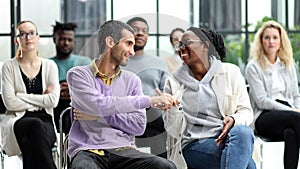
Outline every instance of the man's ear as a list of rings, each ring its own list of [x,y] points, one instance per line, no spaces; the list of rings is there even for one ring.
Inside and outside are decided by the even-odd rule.
[[[106,37],[105,42],[106,42],[106,46],[109,46],[107,47],[112,48],[115,44],[113,38],[111,36],[107,36],[109,37]]]

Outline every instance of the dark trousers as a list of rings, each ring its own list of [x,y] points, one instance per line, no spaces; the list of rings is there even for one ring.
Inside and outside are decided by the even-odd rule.
[[[166,142],[167,134],[164,128],[164,123],[161,115],[154,120],[150,122],[147,122],[147,125],[144,133],[140,136],[136,136],[135,139],[135,143],[137,147],[150,147],[151,151],[151,154],[159,156],[165,158],[167,158],[166,147]]]
[[[89,151],[79,151],[72,160],[71,169],[176,169],[176,166],[171,162],[164,158],[140,152],[134,149],[126,150],[121,150],[117,151],[113,149],[111,150],[105,150],[105,155],[101,156],[96,154]]]
[[[56,136],[53,125],[51,116],[44,114],[38,117],[33,113],[40,113],[36,112],[29,113],[25,112],[27,113],[20,119],[15,122],[14,129],[15,135],[19,146],[22,153],[23,161],[23,169],[56,169],[56,167],[52,155],[52,148],[56,140]]]
[[[259,135],[268,139],[272,141],[285,141],[284,154],[284,169],[297,169],[298,162],[299,156],[300,134],[300,113],[292,111],[266,110],[258,117],[255,123],[255,127]]]

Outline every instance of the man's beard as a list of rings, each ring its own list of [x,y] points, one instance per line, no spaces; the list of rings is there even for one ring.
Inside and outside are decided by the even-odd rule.
[[[58,55],[59,59],[67,59],[70,55],[71,54],[73,49],[72,48],[69,52],[65,52],[61,51],[58,47],[56,47],[57,57]]]
[[[135,53],[137,51],[143,50],[145,46],[138,46],[134,45],[134,49]]]

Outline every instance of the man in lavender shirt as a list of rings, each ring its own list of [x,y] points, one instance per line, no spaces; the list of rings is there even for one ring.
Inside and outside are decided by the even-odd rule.
[[[163,158],[149,154],[140,152],[136,148],[134,141],[134,136],[143,134],[147,123],[145,111],[145,108],[152,107],[160,108],[164,110],[168,109],[173,105],[177,105],[176,101],[172,96],[158,92],[159,95],[151,97],[143,95],[140,79],[134,74],[126,70],[122,70],[119,66],[125,66],[130,58],[134,53],[133,47],[135,43],[133,29],[128,25],[122,22],[112,20],[104,23],[99,29],[97,39],[100,54],[99,59],[95,59],[90,65],[72,68],[67,75],[71,99],[71,106],[73,107],[74,119],[70,131],[68,153],[71,159],[71,168],[74,169],[115,169],[119,168],[130,169],[176,169],[175,165],[171,162]]]

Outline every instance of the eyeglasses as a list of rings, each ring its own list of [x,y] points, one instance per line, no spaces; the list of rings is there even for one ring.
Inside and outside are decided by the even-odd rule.
[[[186,48],[188,46],[193,43],[202,43],[202,41],[200,40],[186,40],[185,42],[181,41],[178,41],[180,42],[176,44],[174,48],[175,48],[176,51],[178,51],[182,48]]]
[[[31,32],[25,33],[27,32],[22,32],[16,36],[22,39],[30,38],[34,38],[39,34],[36,32]]]

